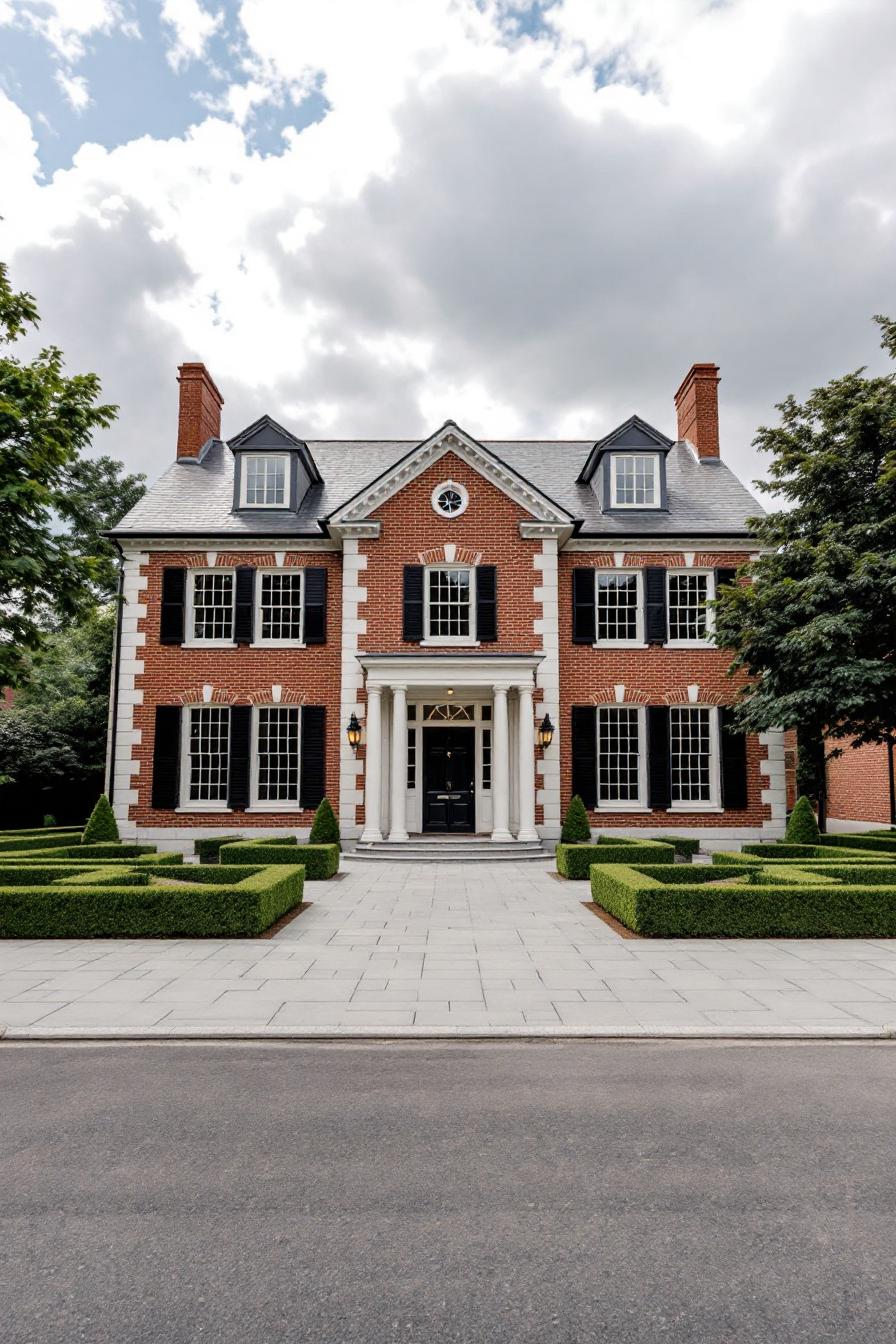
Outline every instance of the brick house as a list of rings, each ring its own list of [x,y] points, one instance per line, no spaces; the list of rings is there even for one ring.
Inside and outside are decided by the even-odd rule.
[[[827,762],[827,796],[828,830],[842,832],[867,830],[879,826],[885,827],[896,826],[896,767],[893,744],[866,744],[856,748],[841,741],[838,745],[845,748],[842,755]]]
[[[475,834],[506,843],[555,842],[570,794],[581,793],[600,832],[693,832],[716,844],[782,833],[785,817],[784,744],[778,731],[747,738],[728,731],[732,684],[726,653],[713,647],[706,603],[756,547],[744,520],[759,506],[719,457],[716,365],[694,364],[676,394],[677,435],[674,441],[636,416],[596,441],[478,441],[450,420],[423,442],[304,440],[266,415],[225,442],[220,436],[222,397],[202,363],[179,369],[180,404],[176,459],[112,534],[123,555],[123,597],[110,721],[109,786],[122,834],[169,845],[224,829],[307,831],[321,796],[330,797],[349,843],[406,842],[409,835]],[[352,723],[360,724],[360,744],[348,741]]]

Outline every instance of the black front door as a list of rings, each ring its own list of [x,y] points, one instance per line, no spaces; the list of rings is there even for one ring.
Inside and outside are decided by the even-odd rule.
[[[423,783],[424,789],[423,830],[436,832],[472,832],[474,828],[475,730],[471,727],[423,728]]]

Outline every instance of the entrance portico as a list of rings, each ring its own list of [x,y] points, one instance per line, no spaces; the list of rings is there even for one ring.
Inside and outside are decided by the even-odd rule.
[[[497,841],[537,841],[534,706],[535,673],[543,655],[446,655],[364,654],[357,657],[365,673],[367,699],[364,780],[365,820],[361,841],[407,841],[411,833],[471,830]]]

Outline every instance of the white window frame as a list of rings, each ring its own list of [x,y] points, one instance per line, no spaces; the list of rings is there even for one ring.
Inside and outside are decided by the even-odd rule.
[[[302,721],[301,708],[297,705],[268,703],[253,705],[251,721],[250,754],[250,805],[246,810],[253,813],[285,813],[301,811],[301,747]],[[260,710],[297,710],[298,731],[297,736],[297,756],[298,760],[297,783],[297,796],[295,801],[285,800],[259,800],[260,736]]]
[[[693,813],[722,812],[721,797],[720,711],[717,706],[698,702],[671,705],[669,710],[704,710],[709,712],[710,757],[709,773],[710,777],[710,798],[706,801],[672,801],[667,811],[675,813]],[[672,743],[670,714],[669,746],[670,756],[670,790],[672,786],[671,777],[671,751]]]
[[[219,800],[191,800],[189,796],[190,784],[190,726],[193,711],[228,710],[228,750],[230,746],[230,734],[232,727],[230,712],[232,706],[212,703],[192,703],[184,706],[181,719],[180,769],[179,806],[176,811],[186,813],[229,813],[234,810],[229,806],[226,798]],[[228,790],[229,788],[229,761],[228,763]]]
[[[440,563],[424,567],[424,638],[421,642],[422,646],[440,646],[471,647],[478,646],[479,641],[476,636],[476,566],[471,564],[457,563]],[[467,571],[470,576],[470,608],[469,619],[470,631],[468,635],[430,635],[430,575],[435,572],[447,572],[449,571]]]
[[[186,602],[184,647],[205,648],[232,648],[236,646],[234,637],[235,617],[236,585],[235,568],[221,566],[190,569],[188,575]],[[212,639],[195,636],[195,578],[200,575],[224,575],[231,574],[231,637],[227,639]]]
[[[298,566],[280,568],[260,567],[256,570],[254,600],[253,629],[255,636],[251,647],[276,648],[305,648],[304,633],[305,605],[305,577],[303,568]],[[263,578],[268,575],[298,575],[300,579],[300,639],[263,638],[261,633],[262,629],[262,598]]]
[[[450,520],[460,517],[467,509],[469,502],[469,495],[465,486],[453,480],[446,480],[439,483],[431,493],[431,504],[434,511],[439,517]],[[454,512],[445,512],[439,505],[438,500],[443,491],[450,489],[456,492],[460,499],[460,507]]]
[[[644,595],[643,574],[641,570],[632,570],[595,568],[595,575],[595,648],[626,648],[645,647],[644,618]],[[599,617],[598,594],[601,575],[628,578],[634,577],[636,582],[636,635],[634,639],[602,639],[599,635]]]
[[[596,811],[609,813],[630,812],[646,812],[650,810],[647,805],[647,723],[646,706],[628,703],[606,702],[597,706],[595,725],[596,741]],[[636,800],[616,801],[600,801],[600,710],[635,710],[637,714],[639,751],[638,752],[638,796]]]
[[[291,465],[289,453],[273,451],[242,452],[240,463],[240,508],[252,510],[259,509],[273,509],[288,510],[291,491]],[[249,461],[260,459],[281,460],[284,464],[284,499],[280,502],[249,502],[247,498],[248,490],[248,472],[247,468]]]
[[[686,576],[701,576],[707,578],[706,600],[707,605],[715,599],[715,577],[713,569],[669,567],[666,571],[666,647],[677,648],[703,648],[713,644],[714,614],[711,608],[707,606],[705,614],[705,634],[703,638],[691,639],[671,638],[671,616],[670,585],[673,577]]]
[[[661,466],[658,453],[647,451],[631,451],[629,452],[614,452],[610,454],[610,483],[611,507],[617,509],[651,510],[661,508]],[[654,487],[654,498],[652,503],[636,503],[620,502],[617,497],[617,482],[616,465],[618,461],[638,459],[639,458],[652,460],[654,467],[653,483]]]

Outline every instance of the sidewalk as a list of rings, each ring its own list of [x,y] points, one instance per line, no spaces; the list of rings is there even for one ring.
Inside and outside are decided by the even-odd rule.
[[[896,940],[623,940],[581,903],[589,897],[587,883],[560,882],[538,864],[390,864],[348,860],[341,879],[308,885],[312,907],[269,940],[0,941],[0,1035],[9,1040],[84,1037],[536,1037],[624,1036],[861,1037],[896,1036]]]

